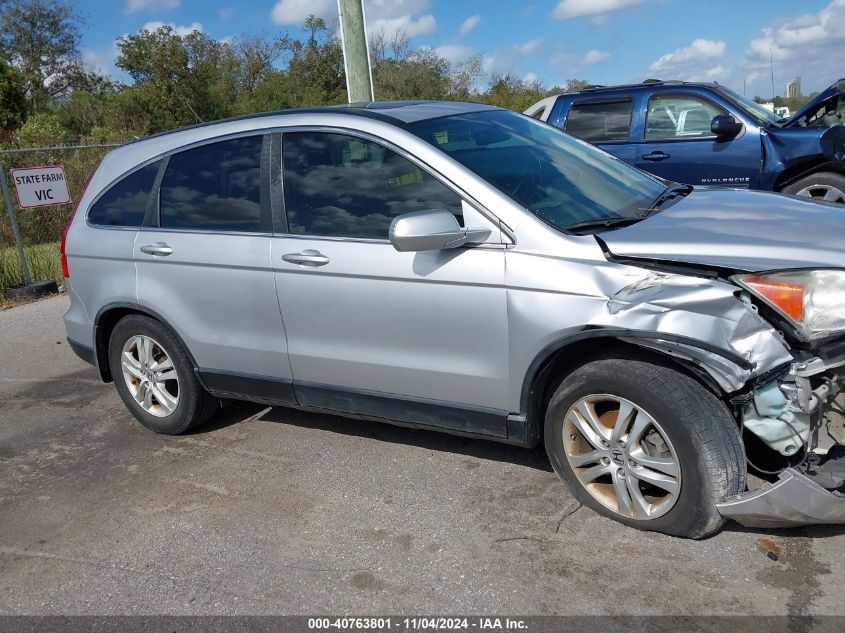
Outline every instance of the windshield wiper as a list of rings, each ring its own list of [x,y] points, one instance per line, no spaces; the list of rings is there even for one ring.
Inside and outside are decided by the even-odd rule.
[[[613,228],[638,222],[644,218],[638,217],[611,217],[607,218],[596,219],[580,222],[564,227],[564,230],[575,232],[597,228]]]
[[[692,185],[677,183],[672,183],[656,198],[648,208],[642,210],[644,218],[660,211],[662,206],[668,201],[679,197],[683,197],[691,193],[694,189]]]

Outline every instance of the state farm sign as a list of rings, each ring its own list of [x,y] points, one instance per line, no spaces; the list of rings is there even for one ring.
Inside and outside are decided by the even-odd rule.
[[[71,201],[64,170],[62,166],[44,166],[46,167],[22,168],[12,169],[11,173],[15,188],[19,206],[25,208],[64,204]]]

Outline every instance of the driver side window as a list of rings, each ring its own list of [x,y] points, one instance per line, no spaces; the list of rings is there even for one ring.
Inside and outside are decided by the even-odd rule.
[[[392,218],[405,213],[435,209],[451,211],[462,222],[461,198],[444,184],[410,161],[382,145],[350,135],[319,132],[292,132],[283,134],[283,188],[289,233],[322,236],[387,239]]]
[[[656,94],[651,96],[648,107],[645,140],[681,139],[711,137],[711,123],[715,116],[727,114],[725,110],[700,97],[689,95],[670,95]]]

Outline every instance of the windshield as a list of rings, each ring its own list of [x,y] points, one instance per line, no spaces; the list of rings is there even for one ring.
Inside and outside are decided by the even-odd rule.
[[[761,105],[750,99],[737,93],[730,89],[722,86],[718,86],[717,90],[744,110],[748,114],[761,123],[767,125],[776,124],[783,119]]]
[[[506,110],[492,110],[426,120],[408,125],[407,129],[446,153],[544,221],[560,229],[593,220],[643,217],[643,212],[666,188],[666,184],[545,123]]]

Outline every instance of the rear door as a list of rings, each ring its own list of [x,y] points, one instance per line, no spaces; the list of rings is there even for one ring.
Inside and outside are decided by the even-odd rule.
[[[139,231],[135,245],[139,300],[177,330],[192,353],[206,384],[217,392],[245,394],[255,398],[292,403],[291,375],[284,329],[278,304],[270,258],[272,226],[269,187],[269,136],[255,135],[212,141],[171,155],[162,172],[156,208],[147,226]]]
[[[462,431],[506,437],[508,352],[507,307],[504,285],[504,249],[496,226],[463,200],[461,195],[426,169],[376,139],[339,131],[303,130],[283,133],[281,147],[286,233],[274,237],[272,260],[288,338],[296,396],[301,404]],[[468,226],[490,228],[490,243],[475,247],[423,252],[397,252],[388,239],[389,222],[398,214],[431,209],[449,210]]]
[[[635,150],[629,143],[630,139],[633,104],[632,97],[628,95],[615,95],[603,97],[588,97],[576,100],[572,103],[563,123],[563,129],[570,134],[595,145],[630,164],[635,163]]]
[[[718,185],[744,188],[757,186],[760,172],[761,149],[758,131],[747,124],[737,137],[729,139],[718,138],[710,131],[712,120],[717,115],[731,114],[725,107],[701,95],[681,92],[655,92],[648,101],[643,139],[636,145],[636,166],[655,175],[675,181],[696,185]]]

